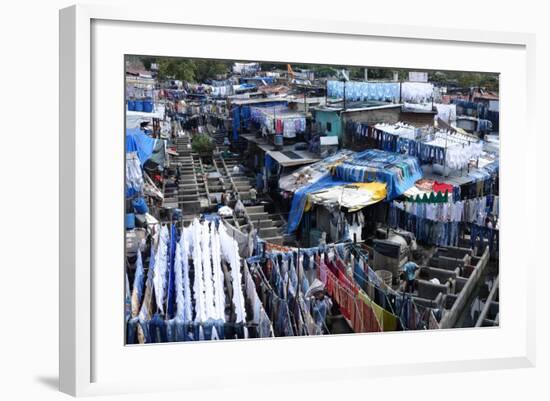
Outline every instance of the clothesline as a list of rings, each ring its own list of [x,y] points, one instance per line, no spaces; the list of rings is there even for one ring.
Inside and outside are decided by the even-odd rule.
[[[499,216],[499,196],[491,195],[476,198],[453,202],[432,204],[428,203],[406,202],[393,201],[393,205],[401,209],[420,217],[424,217],[436,221],[441,221],[446,222],[450,221],[476,223],[478,225],[485,225],[486,218],[490,215],[497,219]]]
[[[389,211],[388,226],[395,228],[400,228],[413,233],[418,241],[423,243],[440,246],[458,246],[461,233],[464,233],[467,228],[470,232],[470,239],[472,248],[477,244],[483,245],[485,238],[487,241],[491,252],[498,248],[498,229],[490,227],[486,225],[479,225],[475,222],[459,221],[448,221],[432,219],[423,215],[416,215],[392,204]]]
[[[263,129],[272,134],[277,133],[289,138],[295,137],[297,132],[305,132],[306,128],[306,121],[305,116],[301,113],[290,112],[286,106],[275,106],[271,107],[250,107],[250,116],[251,120],[262,126]]]
[[[356,257],[356,266],[352,266],[353,274],[345,273],[348,280],[352,279],[360,283],[354,285],[361,287],[361,281],[371,283],[373,291],[370,295],[363,296],[363,299],[373,303],[370,305],[377,311],[376,316],[386,316],[386,323],[383,327],[387,328],[392,327],[392,323],[388,325],[387,319],[392,319],[385,315],[385,312],[390,314],[395,313],[399,314],[398,319],[402,328],[415,329],[421,327],[427,327],[428,321],[423,322],[418,319],[420,305],[416,305],[408,295],[402,294],[394,290],[383,283],[368,264],[368,255],[363,252],[357,245],[349,241],[323,245],[317,247],[307,248],[297,248],[281,247],[273,244],[269,244],[270,251],[259,250],[260,254],[248,259],[257,263],[270,255],[283,255],[283,258],[296,259],[298,255],[302,255],[304,268],[312,265],[318,267],[320,263],[314,258],[332,255],[328,258],[339,258],[341,261],[349,259],[349,255],[354,254]],[[384,303],[389,310],[382,312],[382,307],[374,302],[374,291],[379,294],[379,298],[385,300]],[[388,294],[394,299],[392,304],[388,299]],[[358,268],[357,263],[363,266]],[[356,304],[355,299],[352,303],[350,304]]]
[[[245,307],[245,297],[242,290],[241,260],[238,253],[238,243],[228,235],[223,224],[206,221],[200,223],[196,218],[189,227],[183,227],[179,234],[175,223],[169,228],[164,224],[158,231],[158,241],[152,239],[149,271],[145,282],[141,253],[139,249],[137,253],[136,270],[130,303],[132,313],[128,317],[128,343],[177,341],[224,338],[224,331],[228,323],[239,325],[243,328],[242,336],[248,337],[246,328],[249,323]],[[160,337],[149,330],[151,325],[162,328]],[[228,319],[225,312],[228,301],[231,306],[231,313]],[[231,286],[231,299],[226,300],[226,290]]]

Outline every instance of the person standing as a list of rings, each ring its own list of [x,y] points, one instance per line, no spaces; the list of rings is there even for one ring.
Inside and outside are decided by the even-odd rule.
[[[404,274],[405,272],[406,286],[405,291],[408,292],[413,293],[415,289],[415,274],[419,267],[418,266],[415,262],[409,261],[403,266]]]
[[[249,191],[250,196],[250,200],[253,205],[255,205],[257,201],[257,189],[256,191],[255,187],[251,187]]]

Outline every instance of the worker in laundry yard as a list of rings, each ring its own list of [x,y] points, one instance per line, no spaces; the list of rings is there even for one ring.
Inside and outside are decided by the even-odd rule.
[[[308,299],[311,306],[312,316],[317,326],[317,330],[320,331],[314,334],[318,334],[327,333],[328,331],[326,324],[327,316],[331,314],[331,310],[333,305],[332,301],[328,295],[324,285],[320,280],[314,279],[305,295],[306,299]]]
[[[264,178],[262,173],[261,170],[257,169],[255,178],[256,184],[256,188],[260,193],[263,192],[264,182]]]
[[[224,203],[226,206],[230,206],[232,199],[232,195],[230,191],[229,191],[224,194],[223,193],[224,199]]]
[[[255,187],[251,187],[249,191],[250,196],[250,200],[253,205],[255,205],[257,202],[257,189],[256,191]]]
[[[408,261],[403,267],[404,273],[405,273],[406,285],[405,291],[408,292],[412,293],[414,292],[415,282],[415,274],[419,267],[416,263],[412,261]]]

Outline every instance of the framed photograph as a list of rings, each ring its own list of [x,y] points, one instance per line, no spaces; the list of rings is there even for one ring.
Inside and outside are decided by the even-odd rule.
[[[531,247],[523,231],[533,229],[536,212],[528,201],[534,161],[527,156],[527,145],[533,141],[534,36],[525,34],[379,25],[365,23],[284,18],[268,19],[196,13],[75,5],[60,13],[60,389],[73,395],[200,389],[206,386],[235,387],[243,376],[266,385],[274,380],[307,383],[343,378],[358,380],[391,374],[446,372],[534,366],[533,252],[517,252]],[[135,376],[135,366],[160,366],[145,376]]]

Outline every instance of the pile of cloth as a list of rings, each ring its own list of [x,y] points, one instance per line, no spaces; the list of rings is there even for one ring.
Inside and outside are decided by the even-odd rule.
[[[386,184],[387,196],[388,199],[393,199],[401,195],[417,181],[422,178],[422,171],[416,158],[405,155],[383,151],[375,149],[370,149],[355,154],[353,158],[346,160],[334,168],[333,173],[334,178],[349,182],[381,182]]]

